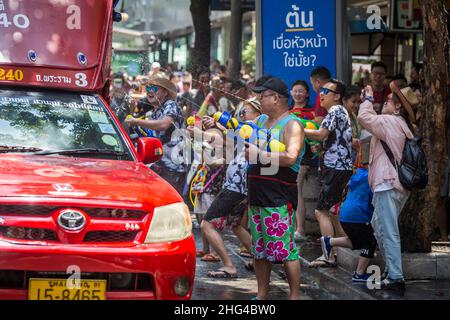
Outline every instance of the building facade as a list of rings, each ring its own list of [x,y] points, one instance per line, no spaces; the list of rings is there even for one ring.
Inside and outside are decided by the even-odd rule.
[[[361,68],[367,70],[372,62],[382,60],[388,67],[388,74],[392,76],[399,73],[405,74],[407,78],[414,63],[423,62],[423,44],[421,7],[419,0],[347,0],[346,5],[348,22],[351,28],[351,42],[354,72]],[[178,69],[185,70],[190,60],[190,53],[194,43],[194,32],[191,15],[189,10],[190,0],[121,0],[120,8],[129,15],[128,21],[120,23],[115,29],[113,39],[115,51],[120,53],[141,52],[148,51],[148,62],[159,61],[162,65],[173,64],[177,65]],[[221,64],[226,64],[229,57],[230,43],[230,11],[211,11],[211,58],[218,59]],[[243,14],[243,48],[254,37],[255,12],[250,11]],[[444,0],[448,8],[450,9],[450,0]],[[274,0],[255,0],[259,1],[276,1]]]

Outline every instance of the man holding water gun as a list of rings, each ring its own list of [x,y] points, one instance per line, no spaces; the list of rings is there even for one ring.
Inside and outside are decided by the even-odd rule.
[[[290,288],[290,299],[300,299],[300,267],[298,250],[294,240],[295,222],[295,212],[297,205],[297,177],[304,150],[304,129],[298,119],[290,113],[288,105],[289,91],[284,81],[279,78],[272,77],[253,89],[261,103],[263,115],[256,120],[256,126],[268,130],[270,137],[281,142],[286,147],[277,151],[269,151],[254,144],[246,143],[246,157],[250,163],[248,170],[249,222],[252,238],[252,252],[255,258],[254,267],[257,279],[258,289],[256,300],[269,299],[269,286],[272,263],[284,264],[285,269]]]
[[[183,158],[183,139],[182,135],[172,136],[175,130],[183,128],[183,118],[181,110],[176,102],[177,91],[175,85],[166,78],[154,78],[149,80],[146,86],[147,98],[148,102],[154,109],[154,110],[149,120],[141,119],[130,117],[125,120],[125,124],[131,127],[140,127],[152,130],[155,137],[160,139],[163,146],[163,156],[160,161],[152,165],[152,169],[168,182],[181,194],[182,192],[185,180],[185,166]]]

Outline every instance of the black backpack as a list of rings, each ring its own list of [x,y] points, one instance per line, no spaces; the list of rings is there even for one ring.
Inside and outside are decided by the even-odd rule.
[[[400,164],[397,163],[388,145],[383,140],[381,142],[385,151],[391,162],[398,172],[399,180],[403,187],[408,190],[420,190],[426,188],[428,181],[428,172],[426,156],[420,144],[421,140],[417,137],[412,139],[406,139]]]

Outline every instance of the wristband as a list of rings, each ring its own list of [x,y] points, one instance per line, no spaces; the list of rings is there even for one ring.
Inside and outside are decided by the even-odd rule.
[[[374,101],[374,100],[373,96],[365,96],[364,99],[364,101],[370,101],[372,104]]]

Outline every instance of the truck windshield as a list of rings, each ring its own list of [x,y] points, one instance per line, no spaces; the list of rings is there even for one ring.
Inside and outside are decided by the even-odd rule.
[[[47,154],[58,154],[68,156],[80,156],[102,158],[116,158],[124,160],[132,160],[131,154],[118,130],[117,126],[107,112],[105,107],[97,96],[86,94],[47,92],[28,92],[16,90],[0,90],[0,152],[29,152]],[[64,152],[64,151],[86,150],[90,152]]]

